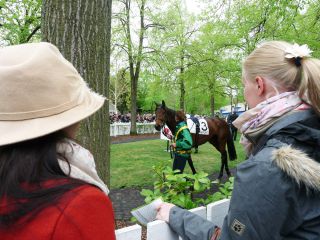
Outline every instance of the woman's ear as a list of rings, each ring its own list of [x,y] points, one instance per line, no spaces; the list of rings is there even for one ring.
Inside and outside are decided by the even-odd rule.
[[[258,76],[255,79],[256,82],[256,86],[258,91],[258,95],[260,96],[264,94],[266,86],[265,85],[265,81],[262,77]]]

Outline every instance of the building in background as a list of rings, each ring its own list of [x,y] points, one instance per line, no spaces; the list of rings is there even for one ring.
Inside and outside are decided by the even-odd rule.
[[[221,116],[225,118],[233,111],[234,111],[239,115],[240,115],[247,110],[247,105],[244,103],[239,103],[235,105],[229,105],[221,107],[219,111]]]

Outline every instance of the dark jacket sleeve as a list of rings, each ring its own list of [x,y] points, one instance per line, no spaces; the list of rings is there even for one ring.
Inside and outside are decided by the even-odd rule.
[[[215,226],[212,222],[206,220],[199,216],[184,209],[178,207],[174,207],[170,210],[169,221],[169,226],[179,235],[185,240],[209,240],[213,234]]]
[[[272,163],[271,159],[271,155],[274,148],[265,148],[254,157],[252,157],[238,166],[232,198],[231,199],[229,212],[224,221],[221,233],[220,240],[272,240],[283,239],[283,236],[289,231],[288,227],[293,228],[299,225],[296,219],[298,219],[296,206],[295,191],[294,186],[282,172],[279,168]]]

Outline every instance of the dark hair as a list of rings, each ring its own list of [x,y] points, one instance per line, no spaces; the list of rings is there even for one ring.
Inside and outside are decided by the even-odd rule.
[[[0,211],[0,228],[6,228],[15,223],[24,216],[28,216],[23,223],[30,220],[45,207],[54,205],[61,197],[65,193],[77,187],[86,184],[82,181],[78,180],[69,177],[64,174],[59,165],[57,158],[56,146],[58,141],[62,140],[65,136],[63,132],[59,131],[49,135],[31,140],[4,146],[0,146],[0,203],[10,203],[10,208],[6,207]],[[48,180],[55,180],[52,184],[48,184]]]
[[[178,122],[185,121],[186,119],[186,117],[183,111],[181,110],[177,110],[175,115],[178,120]]]

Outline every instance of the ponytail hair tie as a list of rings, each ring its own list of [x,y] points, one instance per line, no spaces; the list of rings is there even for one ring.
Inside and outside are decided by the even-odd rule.
[[[294,62],[297,67],[300,67],[301,66],[301,62],[302,58],[301,57],[297,57],[293,59],[296,60]]]
[[[306,44],[301,46],[295,43],[291,46],[285,49],[285,58],[290,59],[294,59],[294,62],[297,67],[300,67],[302,59],[306,57],[311,57],[311,54],[312,52]]]

